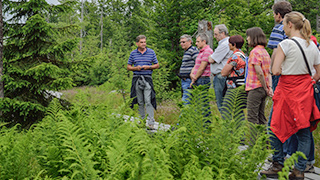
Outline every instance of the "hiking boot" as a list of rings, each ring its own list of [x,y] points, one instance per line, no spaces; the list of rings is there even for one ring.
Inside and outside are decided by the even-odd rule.
[[[304,172],[302,171],[300,171],[295,168],[294,168],[292,172],[289,176],[289,180],[304,180]]]
[[[307,164],[306,167],[307,168],[303,171],[306,173],[315,173],[315,169],[313,165],[309,164]]]
[[[282,171],[283,165],[282,165],[277,162],[272,162],[272,163],[269,169],[265,171],[261,171],[260,174],[262,176],[264,175],[269,178],[278,178],[278,172]]]

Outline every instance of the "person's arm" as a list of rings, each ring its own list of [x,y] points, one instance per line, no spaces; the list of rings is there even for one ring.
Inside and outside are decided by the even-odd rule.
[[[198,69],[197,74],[196,72],[195,76],[196,81],[203,73],[205,69],[208,64],[209,63],[205,61],[201,61],[200,67]]]
[[[157,64],[149,65],[144,65],[141,67],[145,70],[149,70],[158,69],[159,67],[159,63],[155,63]]]
[[[229,47],[228,43],[221,43],[223,44],[219,44],[217,48],[215,49],[213,54],[211,54],[208,58],[208,62],[211,64],[217,63],[221,63],[230,50]]]
[[[208,58],[208,62],[211,64],[213,64],[217,62],[210,56]]]
[[[194,72],[194,67],[193,67],[190,74],[190,78],[193,79],[195,76],[193,72]]]
[[[128,64],[127,66],[127,70],[130,71],[141,71],[142,67],[138,65],[139,66],[135,66],[133,67],[132,65]]]
[[[277,48],[274,48],[271,56],[271,63],[270,70],[273,74],[272,70],[272,68],[274,61],[274,60],[277,50]]]
[[[221,71],[221,75],[223,76],[227,76],[230,75],[234,66],[233,66],[230,64],[226,64]]]
[[[275,75],[280,75],[282,71],[281,68],[281,66],[285,58],[285,55],[281,47],[279,48],[277,48],[277,53],[276,53],[274,58],[274,62],[272,66],[272,73]]]
[[[263,71],[260,65],[254,64],[254,67],[259,81],[261,82],[262,86],[267,93],[267,95],[272,97],[273,94],[272,89],[271,87],[267,86],[267,83],[266,83]]]
[[[317,72],[313,75],[313,79],[317,82],[320,78],[320,64],[316,65],[314,65],[314,67],[316,71]]]
[[[209,63],[205,61],[201,61],[200,68],[199,66],[198,70],[196,74],[193,74],[194,68],[193,68],[191,73],[190,76],[192,81],[190,85],[191,88],[192,86],[203,73],[205,69],[208,64]]]

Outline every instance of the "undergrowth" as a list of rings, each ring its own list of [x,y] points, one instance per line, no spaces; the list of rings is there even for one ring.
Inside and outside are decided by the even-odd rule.
[[[19,131],[19,127],[8,129],[2,126],[0,132],[0,179],[238,179],[257,179],[257,174],[266,158],[270,153],[266,146],[267,136],[263,129],[236,118],[228,120],[224,120],[213,114],[207,117],[204,116],[203,109],[202,93],[196,89],[193,94],[192,104],[183,108],[175,130],[161,131],[152,134],[136,122],[126,122],[117,114],[131,113],[128,109],[128,102],[120,104],[117,109],[111,108],[107,101],[90,105],[87,99],[88,95],[84,93],[77,94],[77,99],[68,111],[61,108],[57,101],[52,102],[45,118],[28,130]],[[247,149],[241,151],[238,147],[243,143],[247,144]]]

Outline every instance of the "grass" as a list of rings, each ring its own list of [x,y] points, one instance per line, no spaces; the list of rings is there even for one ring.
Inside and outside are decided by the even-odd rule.
[[[111,85],[106,84],[100,87],[81,87],[70,89],[72,90],[63,91],[63,97],[73,103],[78,103],[80,98],[79,99],[79,95],[82,94],[90,104],[95,105],[102,103],[106,104],[112,108],[118,108],[124,102],[129,100],[129,94],[125,94],[125,100],[122,94],[112,91]],[[182,103],[180,99],[171,99],[158,103],[158,107],[156,112],[155,110],[155,117],[156,121],[172,125],[177,123],[180,113],[180,107]],[[320,131],[318,127],[313,133],[315,141],[315,157],[316,161],[315,166],[320,167]],[[268,120],[270,112],[272,105],[272,100],[269,96],[266,100],[265,115]],[[211,106],[212,114],[220,116],[218,109],[214,100],[210,102]],[[215,99],[212,87],[209,91],[210,95],[212,95],[211,99]],[[139,112],[135,111],[130,113],[138,117],[138,113]],[[132,111],[129,107],[127,111]]]

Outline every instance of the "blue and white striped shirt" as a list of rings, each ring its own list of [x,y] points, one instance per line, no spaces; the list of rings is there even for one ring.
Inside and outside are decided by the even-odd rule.
[[[282,21],[274,27],[270,35],[269,41],[267,45],[268,48],[273,49],[277,48],[278,45],[282,40],[287,39],[287,35],[286,37],[284,30],[283,29],[283,23]]]
[[[146,50],[142,55],[138,50],[138,49],[133,50],[130,54],[130,56],[127,64],[135,66],[141,66],[145,65],[150,66],[153,64],[157,64],[158,62],[156,55],[154,51],[155,50],[149,49],[151,48],[146,48]],[[133,74],[136,75],[150,75],[152,74],[152,70],[142,70],[140,71],[133,71]]]

